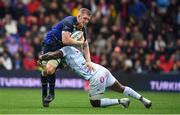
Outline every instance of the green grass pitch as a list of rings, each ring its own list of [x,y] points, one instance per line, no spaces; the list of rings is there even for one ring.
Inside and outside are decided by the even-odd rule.
[[[90,105],[87,92],[80,90],[56,90],[56,98],[51,104],[49,108],[43,108],[41,104],[41,90],[39,89],[12,89],[8,88],[2,89],[1,87],[0,92],[0,114],[14,114],[12,113],[21,114],[128,114],[140,114],[138,113],[145,114],[180,114],[180,93],[167,93],[145,92],[139,92],[153,101],[153,105],[151,109],[145,109],[143,105],[138,101],[131,98],[131,103],[128,109],[124,109],[119,106],[120,105],[103,108],[94,108]],[[105,95],[105,97],[115,98],[119,98],[126,97],[121,94],[115,93],[116,92],[107,91]]]

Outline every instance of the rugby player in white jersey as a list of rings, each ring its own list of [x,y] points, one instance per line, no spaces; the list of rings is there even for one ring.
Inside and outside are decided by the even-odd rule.
[[[64,46],[64,47],[56,51],[47,53],[39,56],[39,59],[42,60],[48,60],[53,58],[55,59],[60,58],[64,59],[66,64],[74,71],[81,76],[86,80],[88,80],[90,84],[89,96],[90,102],[93,107],[105,107],[119,104],[126,108],[129,106],[129,99],[127,98],[117,99],[103,98],[103,94],[105,93],[106,87],[108,87],[114,91],[121,93],[125,94],[124,95],[132,97],[140,101],[146,108],[150,108],[152,104],[152,102],[141,95],[135,91],[131,88],[127,86],[120,84],[110,72],[109,70],[108,70],[104,67],[98,64],[88,61],[84,58],[84,54],[74,46]],[[91,63],[92,67],[90,69],[87,65],[87,63]]]

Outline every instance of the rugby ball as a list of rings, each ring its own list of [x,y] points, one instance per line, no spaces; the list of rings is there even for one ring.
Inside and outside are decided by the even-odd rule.
[[[83,32],[81,31],[75,31],[71,34],[71,38],[72,38],[76,40],[80,40],[83,34]]]

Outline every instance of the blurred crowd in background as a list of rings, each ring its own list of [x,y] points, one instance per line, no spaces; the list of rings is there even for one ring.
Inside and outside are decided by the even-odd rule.
[[[133,72],[138,73],[180,73],[180,11],[179,0],[0,0],[0,69],[13,70],[25,69],[26,70],[38,70],[37,61],[38,54],[41,50],[41,43],[48,31],[63,18],[70,15],[76,16],[78,11],[81,7],[85,7],[91,9],[93,16],[90,23],[88,25],[88,37],[90,48],[92,61],[100,64],[106,67],[111,71]]]

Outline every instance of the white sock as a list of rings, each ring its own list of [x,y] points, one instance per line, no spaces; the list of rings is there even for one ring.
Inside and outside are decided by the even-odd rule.
[[[135,91],[131,88],[126,86],[123,93],[124,95],[132,97],[139,100],[141,96],[140,94]]]
[[[100,106],[103,107],[115,105],[119,104],[118,99],[114,99],[104,98],[99,101],[101,101]]]
[[[144,97],[143,96],[141,101],[147,103],[149,103],[152,102]]]

